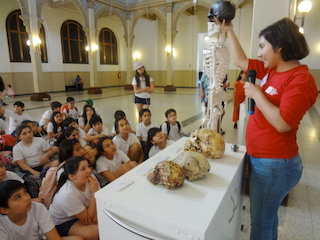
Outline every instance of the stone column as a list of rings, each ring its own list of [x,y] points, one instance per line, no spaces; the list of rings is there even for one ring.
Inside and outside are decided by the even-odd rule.
[[[89,50],[88,55],[89,59],[90,79],[90,87],[88,90],[88,94],[102,94],[102,92],[97,75],[97,61],[98,47],[99,43],[96,40],[96,32],[97,34],[95,23],[95,17],[94,13],[93,2],[88,2],[88,18],[89,26],[88,31],[86,31],[87,36],[89,41]]]
[[[130,18],[130,13],[127,13],[126,26],[126,33],[125,38],[126,44],[127,50],[126,48],[127,67],[126,81],[126,85],[124,87],[125,90],[133,90],[132,81],[132,74],[131,76],[133,62],[132,61],[132,51],[133,35]]]
[[[29,16],[23,16],[21,17],[23,21],[27,31],[29,33],[30,47],[30,53],[32,70],[33,78],[34,94],[30,96],[32,101],[38,101],[51,100],[51,96],[41,91],[46,83],[46,81],[43,76],[42,68],[41,51],[40,47],[41,41],[39,37],[39,32],[41,25],[41,19],[40,21],[37,14],[38,8],[36,0],[28,0],[28,10]]]
[[[164,91],[176,91],[176,88],[174,87],[173,80],[173,48],[172,43],[173,45],[172,28],[172,5],[171,3],[167,5],[167,11],[166,15],[167,19],[166,40],[167,56],[167,84],[164,89]]]

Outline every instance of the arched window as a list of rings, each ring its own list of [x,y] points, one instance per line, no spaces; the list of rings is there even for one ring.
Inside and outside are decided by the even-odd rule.
[[[85,48],[87,44],[87,40],[85,34],[85,33],[82,29],[82,27],[78,22],[70,20],[64,22],[61,28],[61,39],[62,45],[63,63],[79,63],[83,64],[88,63],[88,54],[85,50]]]
[[[117,65],[118,63],[117,43],[116,38],[114,34],[110,29],[106,28],[105,28],[100,31],[99,38],[100,64],[108,64]]]
[[[22,14],[20,10],[15,10],[9,14],[6,20],[6,24],[8,44],[9,48],[10,60],[12,62],[31,62],[31,58],[29,52],[30,50],[28,45],[26,44],[29,39],[29,35],[26,31],[25,27],[22,20],[18,17]],[[46,46],[45,35],[44,29],[42,25],[41,26],[39,37],[41,40],[41,53],[42,62],[48,62]]]

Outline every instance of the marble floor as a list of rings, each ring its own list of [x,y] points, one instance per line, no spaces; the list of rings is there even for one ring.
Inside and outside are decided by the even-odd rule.
[[[297,137],[300,149],[300,153],[303,159],[304,169],[302,179],[289,195],[288,207],[280,207],[279,214],[279,240],[320,240],[320,165],[319,161],[320,151],[320,101],[318,100],[316,104],[310,109],[301,122]],[[86,91],[80,92],[70,92],[50,93],[51,101],[32,102],[29,95],[18,96],[14,99],[4,99],[9,104],[4,109],[12,109],[12,105],[14,101],[23,101],[25,104],[25,112],[29,114],[33,119],[39,121],[43,112],[49,108],[50,102],[59,100],[62,104],[66,104],[66,97],[71,96],[75,98],[77,107],[81,108],[83,104],[82,100],[89,97],[94,100],[94,106],[99,109],[105,126],[111,131],[114,120],[114,112],[117,110],[123,110],[131,124],[136,125],[138,122],[138,114],[135,106],[133,102],[133,91],[129,90],[124,90],[123,87],[102,88],[102,94],[94,95],[88,95]],[[150,108],[152,115],[152,122],[159,125],[165,121],[165,111],[170,108],[174,108],[177,112],[178,116],[178,120],[182,122],[186,131],[193,131],[201,125],[204,114],[204,107],[200,100],[199,89],[190,89],[178,88],[176,92],[164,92],[163,88],[157,88],[152,95]],[[225,132],[224,138],[226,142],[233,143],[237,143],[238,135],[238,130],[233,128],[232,115],[233,108],[232,101],[233,90],[228,90],[228,103],[226,107],[226,113],[222,122],[222,127]],[[247,196],[244,195],[243,230],[239,239],[244,240],[249,239],[250,227],[249,202]],[[6,122],[8,126],[8,120]]]

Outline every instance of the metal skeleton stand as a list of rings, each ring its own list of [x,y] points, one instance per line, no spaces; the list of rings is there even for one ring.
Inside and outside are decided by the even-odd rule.
[[[223,114],[224,114],[224,109],[222,105],[222,102],[227,100],[227,93],[222,89],[223,81],[228,73],[228,69],[230,60],[230,55],[229,50],[227,44],[227,40],[226,33],[220,30],[219,26],[213,22],[208,22],[208,35],[210,43],[209,46],[209,50],[204,55],[204,69],[210,80],[208,100],[208,105],[206,114],[205,119],[202,125],[203,128],[209,128],[214,130],[220,133],[220,126]]]

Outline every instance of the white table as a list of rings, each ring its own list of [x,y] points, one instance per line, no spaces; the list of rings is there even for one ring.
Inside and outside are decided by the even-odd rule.
[[[172,160],[183,151],[183,144],[187,138],[183,138],[178,141],[156,155],[141,164],[134,169],[112,182],[96,193],[100,239],[122,240],[149,239],[198,239],[223,240],[227,239],[234,240],[239,238],[240,234],[242,206],[242,199],[244,168],[244,161],[245,147],[241,145],[237,152],[231,152],[231,144],[226,144],[226,150],[224,156],[220,159],[209,159],[211,170],[204,178],[193,182],[185,181],[181,189],[169,190],[162,185],[152,185],[145,176],[140,175],[145,169],[152,168],[162,159]],[[114,189],[127,180],[134,182],[119,192]]]

